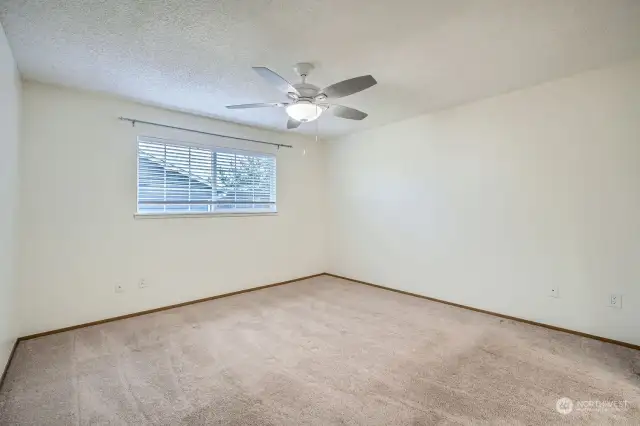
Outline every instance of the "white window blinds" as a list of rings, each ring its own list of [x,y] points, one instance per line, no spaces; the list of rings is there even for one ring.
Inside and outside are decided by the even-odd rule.
[[[233,150],[226,148],[208,148],[191,146],[152,138],[138,138],[138,214],[167,213],[233,213],[276,212],[276,160],[275,155]]]

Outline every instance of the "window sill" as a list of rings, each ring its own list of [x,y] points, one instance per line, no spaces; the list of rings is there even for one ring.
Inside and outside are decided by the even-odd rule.
[[[253,212],[231,213],[224,212],[214,213],[208,212],[210,213],[134,213],[134,219],[158,219],[189,218],[210,218],[214,217],[218,218],[223,217],[243,217],[266,216],[277,216],[278,212]]]

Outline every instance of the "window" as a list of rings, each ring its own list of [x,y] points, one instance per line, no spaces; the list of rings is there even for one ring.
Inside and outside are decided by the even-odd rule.
[[[209,148],[192,146],[158,139],[142,137],[138,139],[138,187],[137,206],[139,214],[228,213],[245,213],[276,212],[276,159],[274,155],[221,148]]]

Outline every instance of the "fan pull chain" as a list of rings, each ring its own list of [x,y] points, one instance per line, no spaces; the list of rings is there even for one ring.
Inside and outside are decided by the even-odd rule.
[[[319,126],[317,118],[315,121],[316,129],[315,140],[317,144],[318,141],[318,132]],[[316,113],[318,109],[319,108],[317,104],[316,105]]]

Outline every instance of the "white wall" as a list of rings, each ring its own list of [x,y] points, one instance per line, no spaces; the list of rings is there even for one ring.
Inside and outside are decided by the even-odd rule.
[[[18,196],[19,186],[18,158],[19,144],[21,82],[18,71],[2,27],[0,25],[0,375],[4,368],[16,339],[18,332],[16,321],[17,312],[16,308],[17,298],[17,274],[15,266],[15,249],[17,245]]]
[[[640,344],[640,61],[606,69],[593,71],[431,115],[427,115],[368,131],[331,143],[328,155],[331,203],[330,272],[423,295],[620,340]],[[623,293],[621,310],[607,307],[609,293]],[[560,286],[560,299],[547,296],[553,283]]]
[[[20,259],[22,307],[22,334],[34,333],[319,273],[326,271],[324,239],[326,234],[324,209],[325,150],[322,145],[303,137],[258,130],[205,118],[148,107],[104,96],[34,83],[24,83],[22,198],[23,234]],[[277,186],[279,215],[275,216],[152,219],[133,219],[136,208],[136,136],[147,135],[185,141],[275,152],[275,148],[141,125],[135,126],[116,120],[119,115],[215,132],[291,144],[295,149],[282,148],[277,154],[278,174]],[[125,293],[116,294],[113,287],[119,282],[125,286]],[[142,277],[151,285],[145,289],[136,288]]]

